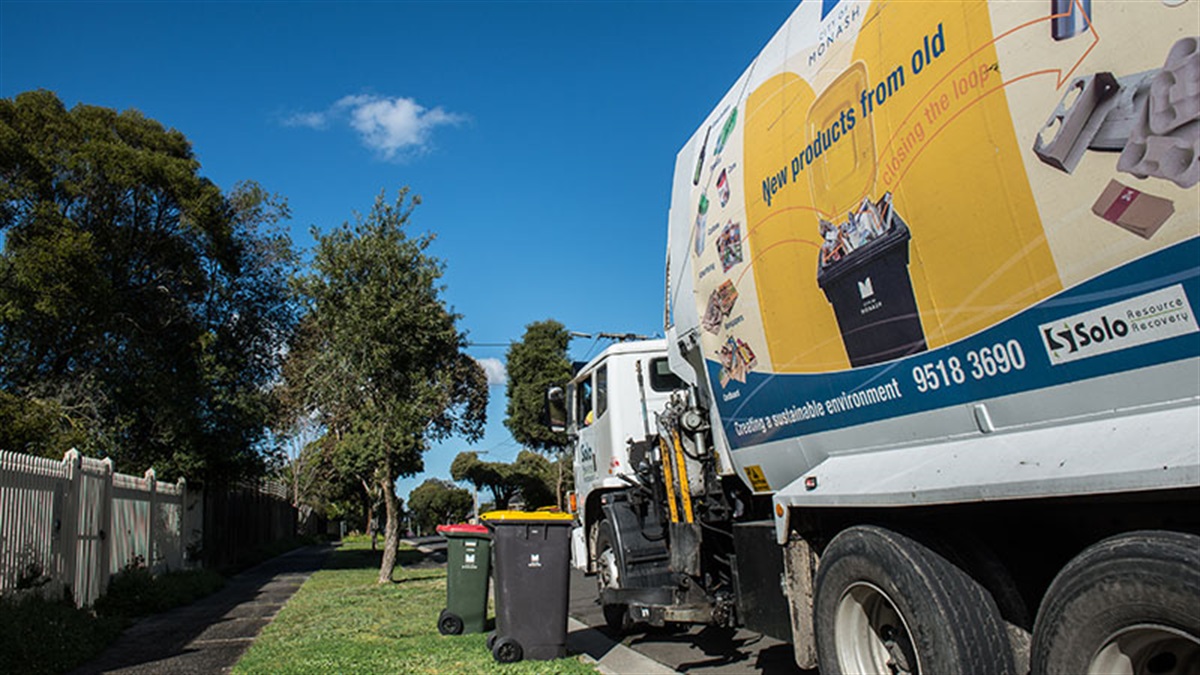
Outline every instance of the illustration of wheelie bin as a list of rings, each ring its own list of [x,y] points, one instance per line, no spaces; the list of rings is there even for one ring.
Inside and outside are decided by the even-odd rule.
[[[483,521],[492,532],[495,569],[496,630],[488,639],[488,646],[497,662],[508,663],[524,659],[545,660],[565,657],[569,592],[569,543],[573,516],[564,513],[496,511],[482,515]]]
[[[437,532],[447,538],[448,545],[447,566],[447,605],[439,615],[437,626],[442,635],[456,635],[466,633],[480,633],[486,630],[490,562],[491,536],[488,528],[482,525],[459,524],[437,526]]]
[[[926,350],[927,346],[908,270],[910,233],[904,221],[887,207],[883,210],[885,222],[890,219],[890,226],[886,232],[838,260],[830,262],[818,271],[817,281],[832,306],[851,367],[857,367],[879,363]]]
[[[873,120],[870,116],[848,125],[845,111],[857,104],[860,93],[869,89],[866,67],[861,61],[854,63],[823,91],[810,107],[806,124],[809,142],[824,148],[808,170],[812,196],[819,213],[818,226],[822,241],[816,280],[832,307],[851,367],[880,363],[928,349],[909,271],[910,229],[895,207],[890,191],[875,199],[871,196],[877,191],[877,162]]]

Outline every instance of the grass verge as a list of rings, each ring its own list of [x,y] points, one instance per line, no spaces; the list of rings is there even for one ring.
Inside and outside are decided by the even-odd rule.
[[[371,552],[369,542],[348,542],[332,553],[325,567],[306,582],[265,629],[232,671],[237,675],[289,673],[418,673],[436,675],[496,673],[596,673],[595,669],[574,656],[553,661],[527,661],[514,664],[496,664],[486,646],[486,634],[442,636],[436,630],[437,616],[446,603],[446,568],[413,565],[422,556],[416,551],[402,550],[393,585],[376,585],[381,552]]]

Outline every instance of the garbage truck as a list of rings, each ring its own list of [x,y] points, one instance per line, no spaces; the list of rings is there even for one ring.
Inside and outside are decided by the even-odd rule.
[[[1196,673],[1200,664],[1200,337],[1195,316],[1200,287],[1200,3],[1175,1],[871,2],[804,0],[686,140],[675,161],[668,222],[663,339],[614,344],[548,393],[552,424],[567,431],[575,454],[573,564],[596,577],[606,620],[613,629],[680,622],[743,626],[792,642],[797,664],[824,673]]]

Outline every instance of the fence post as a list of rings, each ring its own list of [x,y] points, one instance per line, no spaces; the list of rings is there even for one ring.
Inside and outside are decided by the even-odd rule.
[[[157,560],[155,542],[155,526],[157,491],[157,482],[155,470],[151,467],[147,469],[144,475],[148,490],[148,515],[146,525],[147,534],[146,541],[145,563],[148,570],[154,571],[157,565]]]
[[[60,534],[61,542],[58,566],[61,571],[61,581],[71,592],[76,606],[83,606],[84,598],[78,582],[80,519],[80,501],[82,456],[74,447],[65,453],[63,460],[63,472],[66,482],[61,509],[62,517]]]
[[[178,565],[180,569],[186,569],[189,565],[187,547],[189,532],[187,525],[187,483],[185,478],[181,477],[176,481],[179,489],[180,509],[180,513],[178,522],[179,534],[179,556]]]
[[[114,464],[110,456],[101,461],[104,466],[104,476],[102,484],[101,515],[99,522],[103,528],[100,532],[98,588],[100,594],[104,594],[107,590],[112,573],[112,550],[115,541],[113,533],[115,530],[113,520],[114,483]]]

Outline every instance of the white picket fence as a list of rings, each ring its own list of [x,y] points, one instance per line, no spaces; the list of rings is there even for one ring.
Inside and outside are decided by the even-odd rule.
[[[91,605],[106,589],[110,576],[129,564],[144,564],[155,570],[183,568],[187,528],[186,483],[181,479],[175,484],[157,482],[153,469],[138,477],[115,473],[112,461],[88,458],[71,449],[61,461],[0,451],[0,594],[39,584],[55,593],[67,586],[79,606]]]

